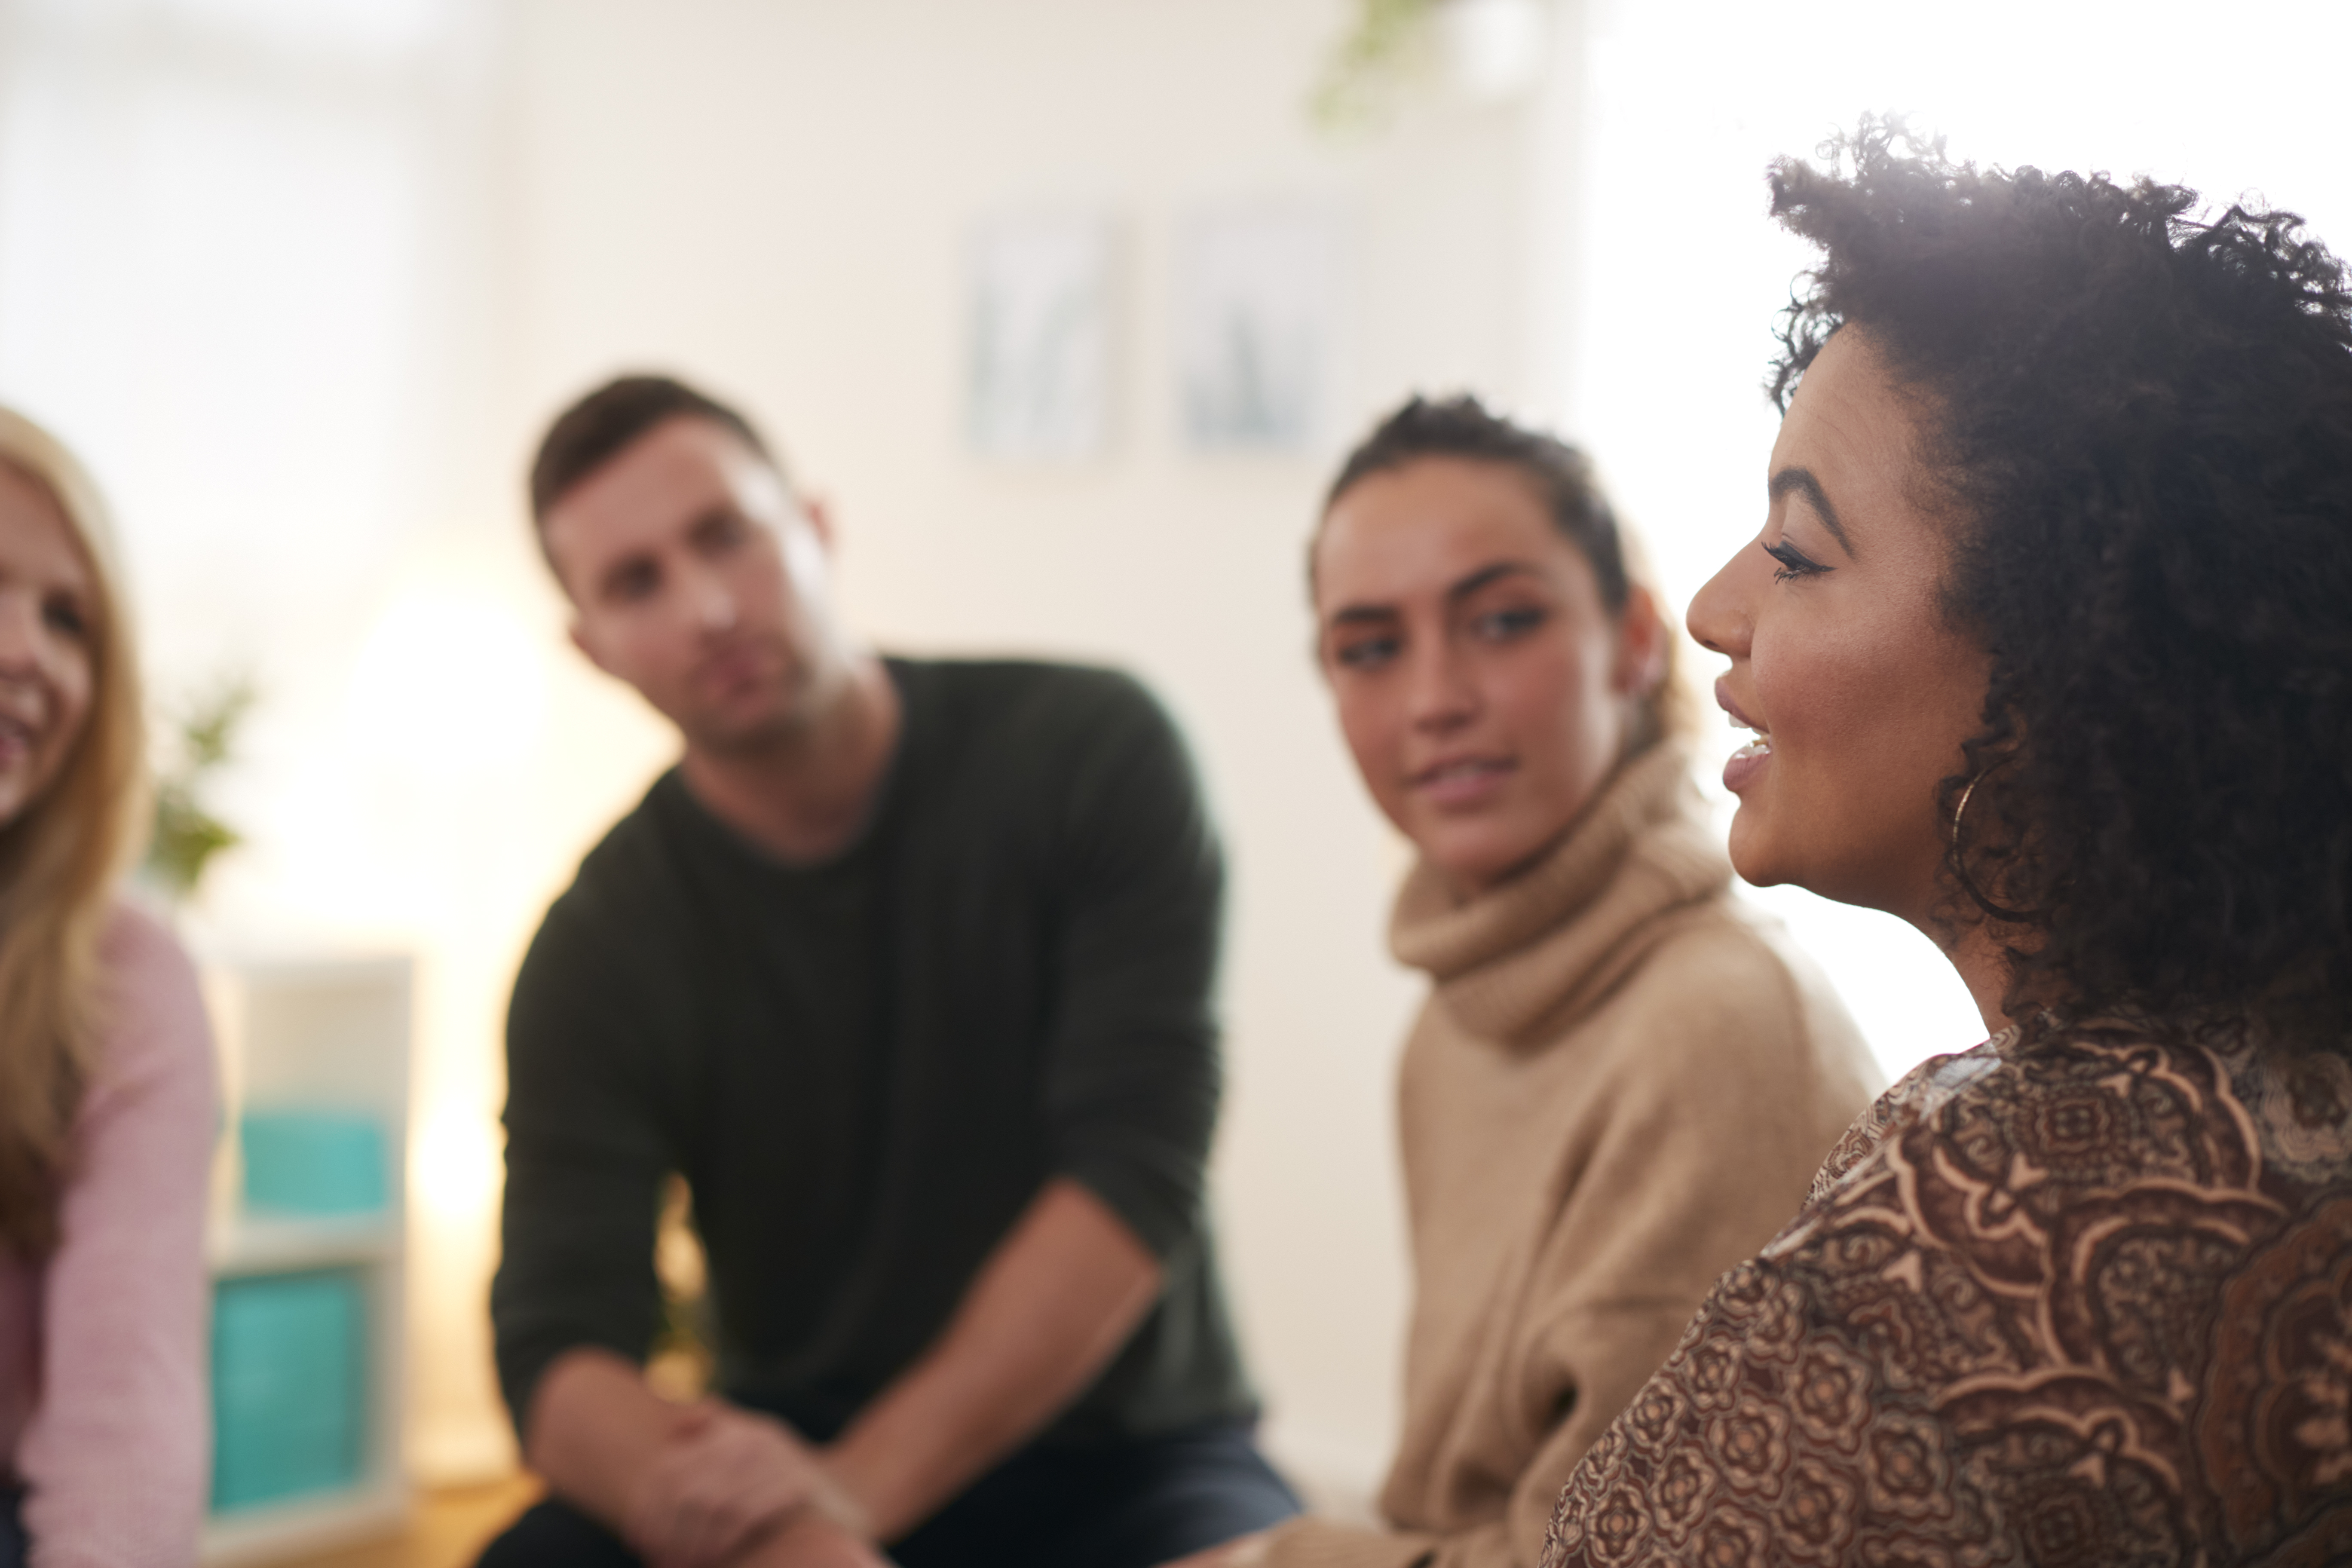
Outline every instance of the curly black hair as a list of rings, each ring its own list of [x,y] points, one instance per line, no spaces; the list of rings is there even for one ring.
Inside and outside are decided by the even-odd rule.
[[[2352,1037],[2352,294],[2344,267],[2288,213],[2234,206],[2207,216],[2186,187],[2031,168],[1979,170],[1887,117],[1822,146],[1822,166],[1782,159],[1771,172],[1772,213],[1825,255],[1793,291],[1769,391],[1781,406],[1832,333],[1853,325],[1921,408],[1931,484],[1952,523],[1943,608],[1992,656],[1981,728],[1965,745],[1966,771],[1942,782],[1951,919],[1990,921],[2010,956],[2011,1010],[2076,1019],[2111,1013],[2193,1029],[2224,1026],[2347,1051]]]

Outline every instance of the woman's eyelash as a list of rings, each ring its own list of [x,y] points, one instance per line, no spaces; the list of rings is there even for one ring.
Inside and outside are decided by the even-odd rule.
[[[1547,617],[1543,610],[1531,607],[1522,607],[1488,612],[1478,618],[1480,626],[1505,635],[1513,635],[1532,629],[1541,625]]]
[[[1779,564],[1774,574],[1775,580],[1784,582],[1801,577],[1823,574],[1832,569],[1809,558],[1786,542],[1761,542],[1761,548]]]

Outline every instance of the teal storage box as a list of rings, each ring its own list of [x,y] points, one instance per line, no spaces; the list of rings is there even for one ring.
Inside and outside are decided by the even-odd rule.
[[[320,1110],[274,1110],[247,1111],[240,1121],[245,1205],[256,1212],[320,1216],[382,1212],[387,1205],[387,1163],[382,1122],[365,1114]]]
[[[215,1460],[211,1504],[217,1512],[355,1485],[362,1475],[366,1426],[366,1315],[363,1285],[355,1270],[335,1270],[230,1278],[216,1286],[212,1331]]]

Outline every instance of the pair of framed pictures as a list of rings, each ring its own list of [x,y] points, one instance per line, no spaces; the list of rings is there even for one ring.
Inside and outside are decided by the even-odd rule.
[[[1178,429],[1184,446],[1198,452],[1307,452],[1330,426],[1340,323],[1339,226],[1333,213],[1310,205],[1263,204],[1200,211],[1178,224],[1157,294],[1168,301],[1163,333]],[[972,447],[984,456],[1015,461],[1082,461],[1106,455],[1114,440],[1124,346],[1121,237],[1116,220],[1097,213],[1008,215],[976,226],[968,251],[968,431]]]

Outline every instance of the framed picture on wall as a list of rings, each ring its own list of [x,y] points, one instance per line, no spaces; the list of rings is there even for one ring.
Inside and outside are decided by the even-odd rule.
[[[1310,451],[1328,436],[1334,420],[1341,317],[1340,233],[1335,214],[1313,205],[1271,203],[1201,211],[1180,226],[1174,261],[1174,327],[1180,416],[1187,445],[1197,450]]]
[[[1105,216],[1086,214],[1007,214],[974,226],[967,252],[968,360],[967,430],[972,447],[986,457],[1018,461],[1074,461],[1099,456],[1109,444],[1113,374],[1114,224]]]

